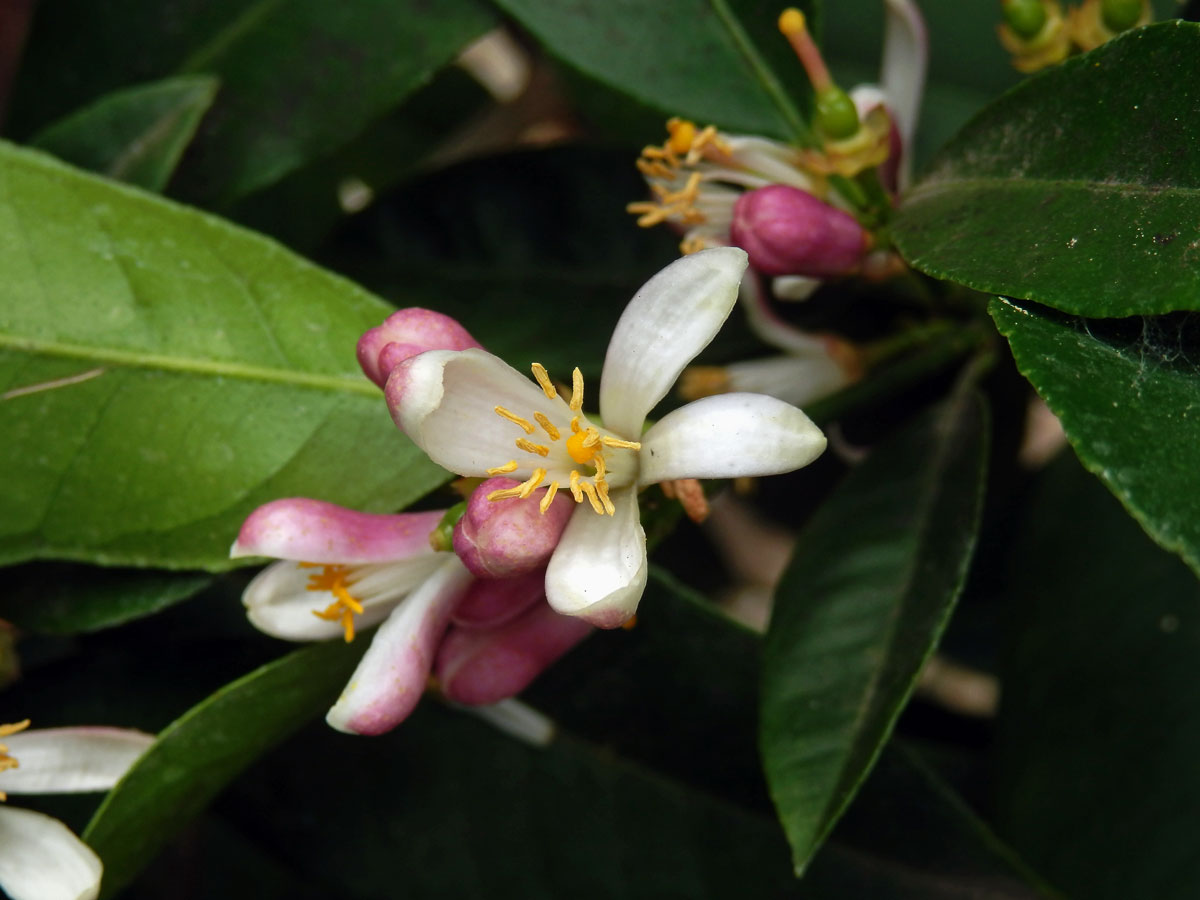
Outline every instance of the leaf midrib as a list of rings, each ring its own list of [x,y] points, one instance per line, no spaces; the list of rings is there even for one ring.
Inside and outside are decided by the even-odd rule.
[[[330,375],[286,369],[280,369],[232,361],[173,356],[55,341],[48,341],[0,333],[0,350],[8,349],[40,355],[129,368],[155,370],[210,377],[220,377],[280,384],[376,397],[380,391],[363,377],[349,375]]]

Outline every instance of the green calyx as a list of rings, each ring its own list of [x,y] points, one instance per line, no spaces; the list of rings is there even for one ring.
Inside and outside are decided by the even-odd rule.
[[[431,545],[435,551],[449,552],[453,550],[452,540],[454,528],[465,513],[466,507],[466,500],[448,508],[438,525],[430,534],[429,539]]]
[[[1137,23],[1143,12],[1143,3],[1139,0],[1101,0],[1101,13],[1104,24],[1108,29],[1114,32],[1119,32],[1127,30]]]
[[[1006,24],[1019,36],[1026,40],[1030,40],[1039,34],[1043,28],[1047,19],[1047,13],[1041,0],[1006,0],[1003,9],[1003,13]]]
[[[852,137],[858,132],[860,125],[856,108],[847,93],[834,85],[817,95],[816,112],[816,123],[821,132],[827,137],[834,140],[842,140]]]

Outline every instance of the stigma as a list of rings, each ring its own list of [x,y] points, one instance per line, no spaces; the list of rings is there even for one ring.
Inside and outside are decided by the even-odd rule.
[[[487,495],[490,502],[510,498],[528,499],[538,489],[544,488],[545,492],[539,501],[539,509],[544,515],[562,487],[569,491],[576,503],[586,502],[599,515],[615,515],[615,507],[610,497],[611,452],[619,450],[638,452],[642,445],[638,442],[624,440],[604,432],[588,422],[582,411],[584,396],[584,384],[581,370],[574,368],[569,399],[560,396],[545,367],[535,362],[531,370],[549,405],[550,414],[539,410],[524,415],[501,406],[494,407],[495,413],[518,428],[521,433],[513,439],[516,449],[538,458],[525,462],[534,466],[532,473],[525,481],[513,487],[494,491]],[[509,475],[524,467],[515,458],[485,471],[490,476]],[[558,422],[552,415],[558,412]]]
[[[0,772],[10,769],[19,768],[19,761],[8,753],[8,747],[0,743]],[[0,725],[0,739],[4,738],[22,731],[29,727],[31,721],[27,719],[17,723]],[[0,790],[0,802],[7,801],[7,794]]]
[[[320,572],[309,575],[306,587],[307,591],[323,591],[331,593],[335,598],[334,602],[322,610],[313,610],[313,614],[319,618],[329,621],[340,621],[344,631],[344,639],[346,643],[353,642],[355,635],[354,615],[360,615],[365,611],[362,603],[351,594],[347,586],[347,581],[353,570],[352,566],[308,563],[301,562],[301,568],[321,568]]]

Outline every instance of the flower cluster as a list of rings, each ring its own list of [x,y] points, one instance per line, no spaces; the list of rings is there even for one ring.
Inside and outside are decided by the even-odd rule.
[[[1081,5],[1069,7],[1065,15],[1059,0],[1002,0],[1004,21],[997,29],[1001,43],[1012,55],[1013,66],[1022,72],[1029,73],[1061,61],[1074,51],[1086,52],[1107,42],[1122,32],[1152,22],[1153,12],[1149,0],[1085,0]]]

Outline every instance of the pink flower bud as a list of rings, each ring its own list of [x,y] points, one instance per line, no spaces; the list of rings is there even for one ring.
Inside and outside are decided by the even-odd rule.
[[[497,629],[481,630],[452,629],[442,641],[435,665],[435,674],[446,697],[452,701],[468,705],[482,705],[495,703],[520,693],[544,670],[591,633],[592,627],[581,618],[557,614],[546,603],[539,603],[513,621]]]
[[[357,346],[357,358],[365,374],[380,387],[384,386],[392,369],[406,359],[429,350],[459,350],[482,347],[463,326],[449,316],[422,308],[406,308],[393,313],[379,326],[369,329],[359,340]]]
[[[545,599],[545,570],[543,566],[533,571],[513,578],[481,578],[474,581],[452,615],[452,622],[458,626],[471,629],[494,628],[507,623],[536,603]]]
[[[543,514],[538,504],[545,491],[538,491],[528,498],[508,498],[490,501],[486,497],[494,491],[514,487],[520,482],[505,478],[492,478],[481,484],[471,495],[465,513],[454,529],[453,549],[473,574],[482,578],[509,578],[543,567],[548,561],[576,505],[566,491],[559,494]]]
[[[872,240],[852,216],[821,201],[805,191],[786,185],[771,185],[742,194],[735,203],[731,234],[733,242],[748,252],[751,266],[769,276],[795,275],[826,277],[851,273],[856,270]]]

